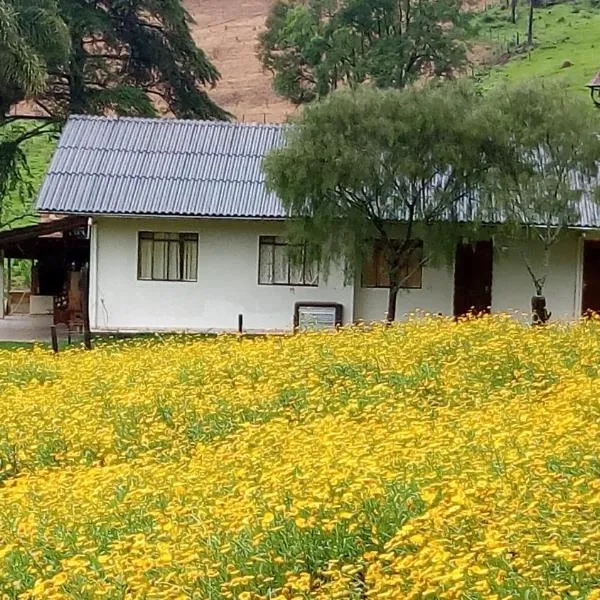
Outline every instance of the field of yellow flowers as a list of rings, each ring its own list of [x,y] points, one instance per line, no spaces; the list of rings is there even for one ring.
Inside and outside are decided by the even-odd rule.
[[[455,323],[444,319],[415,320],[402,325],[268,338],[162,338],[103,344],[91,352],[70,350],[56,356],[42,348],[0,352],[0,598],[207,599],[483,599],[600,598],[600,322],[529,329],[504,316]]]

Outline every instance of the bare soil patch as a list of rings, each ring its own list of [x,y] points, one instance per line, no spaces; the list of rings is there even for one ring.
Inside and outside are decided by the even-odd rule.
[[[294,106],[277,96],[272,89],[271,75],[264,71],[256,55],[257,37],[263,28],[272,0],[185,0],[186,7],[196,22],[193,28],[195,41],[208,55],[221,72],[222,78],[216,88],[211,91],[211,97],[220,105],[234,114],[237,119],[248,122],[284,122],[287,116],[295,111]]]

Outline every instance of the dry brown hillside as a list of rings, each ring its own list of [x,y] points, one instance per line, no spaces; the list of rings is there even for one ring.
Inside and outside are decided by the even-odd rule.
[[[194,35],[197,44],[206,51],[222,74],[222,80],[211,95],[217,103],[234,114],[239,120],[261,122],[283,122],[286,116],[294,111],[294,107],[274,94],[271,85],[271,78],[268,72],[264,72],[256,55],[257,36],[263,27],[272,0],[184,0],[186,7],[195,20]]]

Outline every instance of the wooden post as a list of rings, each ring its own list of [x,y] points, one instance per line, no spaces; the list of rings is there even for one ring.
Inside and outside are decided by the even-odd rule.
[[[6,290],[7,298],[6,311],[6,315],[11,315],[11,301],[10,297],[12,278],[12,263],[10,258],[8,258],[7,263],[7,269]]]
[[[530,0],[529,12],[528,25],[528,35],[527,42],[529,47],[533,46],[533,31],[534,9],[534,0]]]
[[[56,326],[52,324],[51,329],[51,340],[53,352],[57,354],[59,351],[57,332]]]
[[[89,265],[87,264],[83,266],[81,275],[83,292],[82,297],[82,305],[84,336],[84,345],[87,350],[92,350],[90,325],[89,314],[89,293],[90,289],[89,272]]]
[[[0,249],[0,300],[1,304],[0,311],[0,319],[4,319],[5,315],[5,297],[4,274],[4,251]]]

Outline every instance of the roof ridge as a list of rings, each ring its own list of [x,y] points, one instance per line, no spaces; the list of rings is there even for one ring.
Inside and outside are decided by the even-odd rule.
[[[59,170],[48,170],[48,176],[81,177],[92,177],[114,179],[128,179],[137,180],[160,181],[193,181],[209,183],[253,183],[264,184],[264,179],[244,179],[222,178],[214,178],[208,179],[200,177],[194,178],[182,176],[161,176],[143,175],[121,174],[111,174],[77,171],[79,172]]]
[[[154,150],[150,150],[146,148],[117,148],[93,146],[59,145],[60,150],[73,150],[75,151],[88,150],[96,152],[117,153],[125,153],[129,154],[134,153],[140,154],[169,155],[185,155],[196,156],[200,155],[208,157],[236,157],[259,158],[264,158],[264,152],[247,153],[219,152],[209,151],[197,152],[177,150],[166,150],[162,149]]]
[[[111,122],[129,122],[171,124],[191,124],[189,123],[208,125],[218,127],[234,127],[265,128],[280,129],[286,126],[288,123],[269,123],[251,122],[229,121],[223,121],[203,119],[190,119],[166,117],[141,117],[119,116],[85,115],[76,114],[69,117],[67,123],[71,121],[97,121],[110,123]]]

